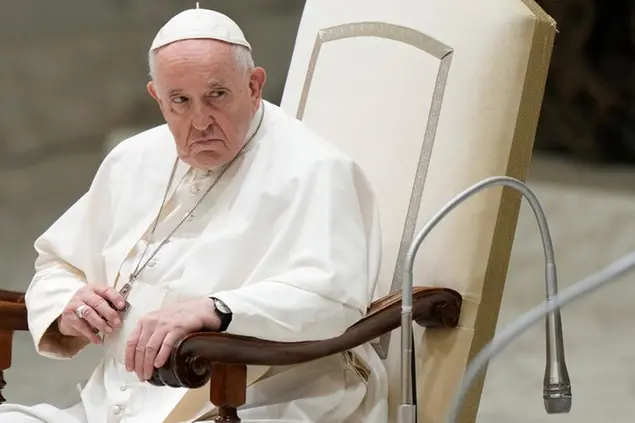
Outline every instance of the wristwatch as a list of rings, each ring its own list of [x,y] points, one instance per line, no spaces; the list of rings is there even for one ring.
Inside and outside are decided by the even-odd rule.
[[[233,314],[231,310],[224,302],[219,299],[214,297],[209,298],[214,302],[216,313],[220,321],[220,325],[217,332],[224,332],[228,327],[232,319]]]

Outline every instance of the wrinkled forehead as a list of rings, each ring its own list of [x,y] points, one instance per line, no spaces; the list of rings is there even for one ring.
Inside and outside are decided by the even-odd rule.
[[[153,51],[156,64],[177,63],[182,62],[193,65],[209,65],[219,63],[225,63],[231,65],[237,61],[234,52],[234,47],[230,44],[222,41],[206,39],[190,39],[174,42]]]
[[[154,52],[154,70],[156,79],[164,80],[168,78],[172,80],[195,79],[216,79],[226,81],[240,78],[242,74],[239,69],[233,45],[220,41],[205,39],[193,39],[175,42],[160,48]]]

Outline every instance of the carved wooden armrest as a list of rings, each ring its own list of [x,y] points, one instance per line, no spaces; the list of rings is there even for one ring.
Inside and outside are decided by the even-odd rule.
[[[17,292],[0,290],[0,404],[6,401],[2,395],[2,390],[6,385],[4,378],[3,371],[11,367],[13,332],[17,330],[28,330],[27,313],[26,306],[24,303],[24,294]]]
[[[235,409],[244,404],[246,392],[246,365],[281,366],[303,363],[346,351],[368,342],[399,327],[401,320],[401,293],[398,292],[376,301],[371,306],[366,316],[338,337],[324,340],[301,342],[274,342],[248,337],[206,332],[199,332],[188,335],[175,345],[168,363],[155,371],[150,383],[159,386],[197,388],[203,386],[211,379],[210,401],[220,408],[219,421],[239,422]],[[454,328],[458,324],[462,298],[458,292],[445,288],[414,287],[413,292],[413,318],[419,325],[430,328]]]

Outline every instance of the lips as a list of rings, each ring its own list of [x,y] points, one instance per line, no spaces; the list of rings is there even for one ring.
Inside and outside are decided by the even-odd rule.
[[[216,151],[220,149],[223,149],[224,143],[222,140],[214,138],[210,138],[206,139],[198,140],[189,145],[192,152],[212,151]]]
[[[204,139],[195,141],[194,144],[210,145],[215,143],[222,142],[222,140],[218,139],[208,138],[210,139]]]

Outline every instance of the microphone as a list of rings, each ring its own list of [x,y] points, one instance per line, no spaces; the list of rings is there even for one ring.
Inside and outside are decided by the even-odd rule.
[[[542,303],[520,317],[499,334],[479,352],[468,366],[466,371],[464,380],[455,396],[448,416],[447,423],[457,423],[462,404],[474,380],[493,358],[503,351],[511,342],[519,337],[546,315],[577,299],[581,298],[616,280],[621,276],[635,268],[635,251],[617,260],[607,267],[564,290],[553,298]]]
[[[491,186],[506,186],[520,192],[530,205],[537,221],[542,240],[545,257],[546,296],[548,302],[554,300],[558,292],[556,267],[553,246],[545,215],[535,194],[523,183],[517,179],[505,176],[495,176],[480,181],[457,195],[432,217],[417,235],[410,247],[405,260],[402,290],[401,333],[401,402],[399,410],[399,423],[415,423],[417,418],[411,370],[413,345],[412,332],[412,297],[414,260],[421,244],[425,238],[440,221],[456,207],[475,194]],[[548,414],[557,413],[566,413],[570,411],[572,398],[570,381],[565,361],[561,316],[558,308],[554,307],[547,315],[546,326],[546,363],[543,393],[545,409]]]

